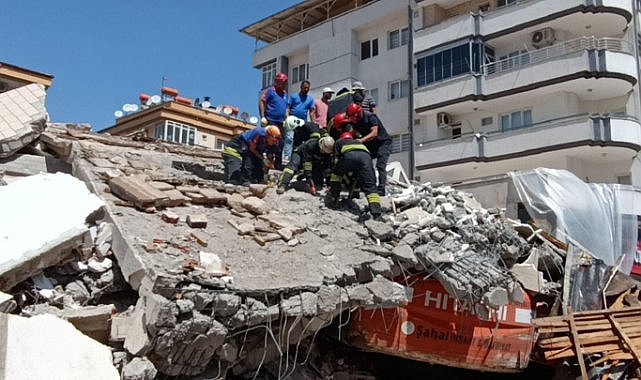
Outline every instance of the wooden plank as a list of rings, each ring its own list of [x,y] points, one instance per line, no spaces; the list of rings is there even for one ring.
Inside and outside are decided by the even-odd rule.
[[[608,354],[597,360],[590,362],[589,366],[594,367],[603,364],[604,362],[618,360],[631,360],[635,358],[632,354],[623,352],[614,352]]]
[[[635,346],[630,338],[623,330],[620,325],[617,321],[615,317],[609,314],[609,318],[613,326],[615,331],[623,340],[626,344],[631,352],[634,356],[636,360],[638,365],[641,365],[641,353]]]
[[[581,370],[581,374],[582,380],[588,380],[588,377],[586,367],[583,358],[582,350],[578,336],[578,334],[573,316],[573,312],[571,306],[568,306],[569,315],[568,316],[568,321],[572,335],[576,356]]]
[[[169,198],[163,192],[157,189],[135,176],[122,176],[111,179],[108,183],[112,193],[125,200],[132,201],[137,207],[146,207],[157,206],[160,201]]]

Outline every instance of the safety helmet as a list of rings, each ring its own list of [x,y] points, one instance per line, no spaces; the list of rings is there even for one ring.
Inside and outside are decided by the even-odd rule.
[[[346,113],[348,117],[351,122],[356,122],[360,120],[362,108],[359,104],[355,103],[351,103],[347,106]]]
[[[266,134],[274,138],[279,139],[281,138],[281,134],[280,130],[277,126],[273,125],[268,125],[266,128],[265,126]]]
[[[288,78],[286,74],[284,73],[280,73],[280,72],[276,74],[275,80],[278,82],[284,82],[288,80]]]
[[[289,130],[292,130],[305,124],[305,121],[302,119],[292,115],[291,115],[286,118],[286,119],[283,124],[284,127]]]
[[[328,154],[332,152],[334,147],[335,142],[333,138],[329,136],[324,136],[319,139],[319,147],[321,152],[325,154]]]
[[[332,124],[334,128],[340,129],[341,125],[349,121],[346,115],[346,114],[341,112],[342,113],[337,113],[332,119]]]
[[[353,136],[351,132],[344,132],[340,135],[340,139],[353,139]]]

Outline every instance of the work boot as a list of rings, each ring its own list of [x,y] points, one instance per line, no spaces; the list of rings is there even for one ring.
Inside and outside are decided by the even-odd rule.
[[[283,194],[286,190],[285,186],[281,186],[283,185],[277,187],[279,188],[276,189],[276,193],[280,195],[281,194]]]

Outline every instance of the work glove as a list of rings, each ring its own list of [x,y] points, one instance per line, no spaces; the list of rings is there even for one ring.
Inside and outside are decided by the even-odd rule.
[[[269,158],[265,158],[263,161],[263,166],[267,169],[269,170],[274,169],[274,163]]]
[[[268,125],[268,120],[264,117],[262,117],[261,120],[261,124],[264,128],[265,127]]]

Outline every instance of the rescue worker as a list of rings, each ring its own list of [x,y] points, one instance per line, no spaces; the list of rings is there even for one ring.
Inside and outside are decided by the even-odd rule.
[[[330,205],[335,205],[339,199],[341,188],[342,177],[351,172],[356,184],[365,193],[369,205],[369,209],[374,219],[378,219],[382,215],[382,210],[380,202],[380,196],[377,191],[375,174],[370,155],[368,150],[364,144],[353,138],[352,132],[344,132],[334,146],[334,153],[336,162],[330,180],[330,186],[329,201]]]
[[[332,136],[336,141],[340,137],[342,133],[347,131],[351,131],[351,126],[349,126],[349,119],[344,112],[340,112],[333,116],[328,126],[330,136]]]
[[[309,122],[292,115],[287,117],[283,125],[284,125],[285,129],[294,131],[293,142],[293,147],[294,149],[298,147],[305,142],[311,138],[315,138],[317,139],[327,134],[325,130],[318,125],[317,123],[313,122]]]
[[[272,168],[281,135],[279,128],[274,125],[270,125],[264,128],[258,127],[244,132],[233,137],[226,145],[223,151],[225,182],[239,185],[247,185],[252,182],[259,183],[263,181],[265,167]],[[265,153],[268,157],[263,157]]]
[[[386,191],[386,185],[387,173],[386,168],[391,152],[392,139],[386,130],[379,118],[374,114],[363,110],[361,106],[355,103],[352,103],[347,106],[346,113],[353,128],[360,135],[358,141],[366,146],[371,155],[372,159],[376,159],[376,169],[378,172],[378,183],[377,190],[380,195],[384,196]]]
[[[274,85],[265,89],[260,97],[258,106],[261,119],[261,125],[264,127],[271,125],[277,126],[281,132],[281,136],[285,134],[283,123],[287,115],[287,107],[288,101],[287,84],[288,78],[285,73],[277,73],[274,81]],[[282,169],[282,153],[284,145],[284,138],[279,138],[278,152],[276,155],[275,164],[277,169]]]
[[[313,138],[309,139],[293,151],[290,161],[280,177],[277,190],[278,195],[284,193],[291,182],[292,178],[302,165],[303,173],[307,183],[309,192],[314,195],[316,194],[316,186],[322,186],[323,182],[323,169],[325,166],[325,162],[329,160],[333,151],[335,142],[333,138],[329,136],[324,136],[319,139]]]

